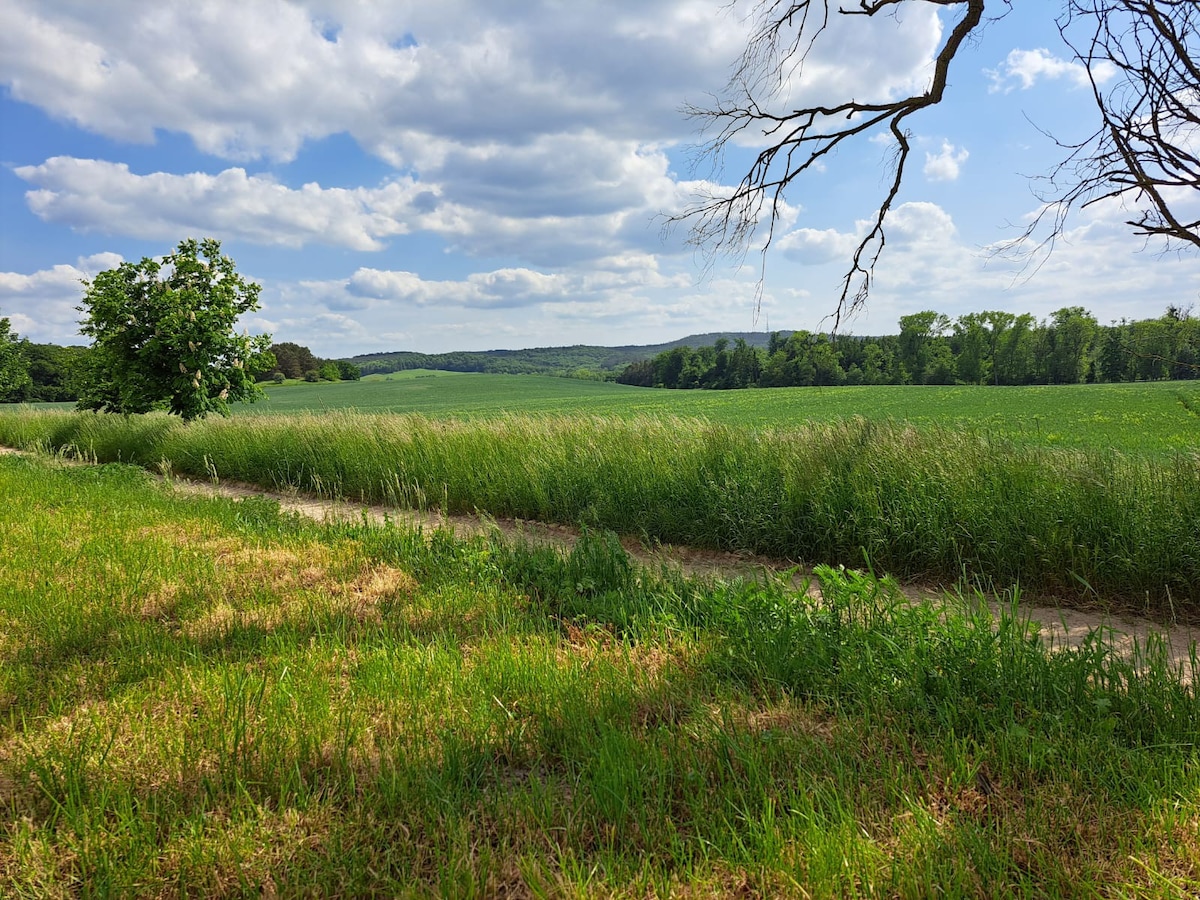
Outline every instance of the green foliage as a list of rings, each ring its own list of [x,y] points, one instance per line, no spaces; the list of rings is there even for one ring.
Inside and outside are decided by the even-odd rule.
[[[89,350],[83,346],[62,346],[51,344],[36,344],[25,342],[22,346],[29,368],[30,383],[24,390],[20,399],[31,402],[61,402],[77,400]]]
[[[271,345],[270,352],[275,361],[272,371],[263,371],[259,380],[273,380],[278,384],[287,379],[303,380],[311,382],[324,381],[330,382],[359,380],[361,373],[357,366],[345,360],[330,360],[318,358],[308,347],[291,342],[282,342]]]
[[[27,362],[17,335],[11,331],[9,318],[0,318],[0,402],[18,399],[31,382]]]
[[[1194,536],[1200,505],[1200,471],[1193,454],[1122,455],[1107,447],[1083,451],[1053,450],[1045,424],[1040,445],[1021,444],[985,430],[855,419],[760,429],[667,417],[502,416],[476,421],[323,412],[316,415],[239,417],[185,428],[163,416],[130,420],[15,412],[0,416],[0,444],[72,448],[86,455],[156,466],[166,459],[178,473],[311,491],[363,501],[572,524],[581,522],[657,541],[757,553],[777,558],[857,565],[867,556],[884,571],[902,576],[970,577],[1078,598],[1100,597],[1162,608],[1200,609],[1200,560]],[[1120,390],[1131,415],[1130,395],[1168,400],[1194,436],[1193,416],[1174,395],[1160,388]],[[937,388],[841,389],[861,401],[866,390],[899,394],[897,402]],[[1040,389],[1096,396],[1096,386]],[[477,383],[500,376],[456,376]],[[996,396],[995,389],[973,388],[974,395]],[[1055,426],[1072,429],[1082,415]]]
[[[275,365],[268,352],[269,336],[238,336],[233,330],[238,317],[259,307],[260,286],[242,279],[230,258],[220,254],[220,242],[210,239],[199,242],[188,238],[160,262],[147,258],[103,272],[85,284],[80,331],[93,339],[85,383],[78,403],[81,409],[132,414],[164,410],[190,421],[214,412],[227,416],[231,402],[252,401],[261,393],[253,381],[256,373]]]
[[[1047,321],[1039,323],[1031,315],[992,311],[963,315],[954,322],[931,309],[900,318],[900,335],[875,337],[815,334],[804,331],[772,334],[763,350],[739,341],[732,353],[719,341],[711,347],[672,347],[651,358],[630,363],[615,380],[631,386],[683,389],[695,388],[788,387],[897,384],[948,385],[957,383],[1007,385],[1065,384],[1199,378],[1200,374],[1200,320],[1173,305],[1162,318],[1103,327],[1081,306],[1058,309]]]
[[[276,359],[275,368],[284,374],[285,378],[301,379],[307,371],[319,369],[322,362],[311,352],[310,348],[291,342],[271,344],[270,351]]]
[[[1013,603],[993,617],[977,593],[908,603],[889,579],[819,567],[820,599],[784,578],[700,579],[634,565],[612,535],[590,532],[572,551],[395,527],[309,523],[280,513],[277,503],[183,496],[126,466],[75,466],[0,457],[1,592],[0,716],[0,853],[6,897],[597,896],[926,897],[935,886],[944,897],[1185,897],[1199,892],[1200,756],[1196,658],[1184,662],[1187,686],[1154,642],[1128,651],[1100,632],[1076,648],[1051,653]]]

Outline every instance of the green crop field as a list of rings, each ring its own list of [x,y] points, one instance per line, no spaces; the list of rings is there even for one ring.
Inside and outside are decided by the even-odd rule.
[[[1072,601],[1114,603],[1167,616],[1200,617],[1200,547],[1194,533],[1200,510],[1200,388],[1172,383],[1027,388],[925,387],[803,388],[718,392],[650,390],[554,377],[415,373],[344,383],[271,386],[268,401],[240,408],[236,416],[187,425],[163,415],[128,418],[20,408],[0,416],[0,444],[73,453],[101,461],[133,462],[189,475],[239,480],[272,489],[297,488],[356,500],[601,527],[646,540],[757,553],[807,564],[873,565],[890,575],[1021,587]]]
[[[1131,453],[1167,453],[1200,450],[1200,385],[1186,382],[996,388],[975,386],[883,386],[828,388],[785,388],[732,391],[668,391],[550,377],[408,372],[336,384],[267,386],[267,401],[239,407],[237,414],[253,415],[351,409],[366,412],[418,413],[433,418],[494,417],[507,414],[701,417],[717,423],[757,427],[788,427],[810,421],[831,422],[855,416],[978,431],[1042,446],[1120,450]]]
[[[413,371],[384,376],[370,376],[358,382],[266,385],[266,400],[234,407],[236,417],[345,410],[373,413],[415,413],[432,418],[494,418],[510,414],[701,418],[716,423],[764,428],[792,427],[807,422],[836,422],[856,416],[978,432],[1031,445],[1157,454],[1200,450],[1200,384],[1180,382],[1018,387],[956,386],[877,386],[829,388],[783,388],[731,391],[670,391],[546,376]],[[38,404],[38,408],[70,410],[72,404]],[[6,405],[0,411],[17,411],[20,406]]]
[[[99,461],[121,461],[188,475],[242,481],[273,489],[295,488],[360,501],[601,527],[645,540],[757,553],[808,564],[872,565],[891,575],[952,581],[964,578],[1006,588],[1015,584],[1044,593],[1200,617],[1200,550],[1194,530],[1200,514],[1200,455],[1066,449],[943,425],[857,418],[766,428],[662,416],[508,415],[469,419],[339,411],[219,418],[188,424],[162,414],[130,417],[29,410],[0,417],[0,445],[59,451]]]
[[[281,515],[275,503],[180,496],[130,465],[75,466],[9,455],[0,463],[0,894],[6,897],[859,897],[983,896],[1169,898],[1200,892],[1200,704],[1154,644],[1127,660],[1098,637],[1079,651],[1050,652],[1011,615],[998,620],[962,599],[911,605],[884,579],[820,568],[821,603],[784,580],[708,581],[637,569],[611,535],[591,532],[570,552],[361,524],[320,525]]]

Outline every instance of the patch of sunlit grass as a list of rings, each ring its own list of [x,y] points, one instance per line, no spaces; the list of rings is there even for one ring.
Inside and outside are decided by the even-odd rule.
[[[1131,662],[1100,641],[1052,654],[1011,618],[994,619],[965,603],[907,604],[885,578],[819,568],[820,599],[779,581],[698,580],[636,568],[611,534],[589,530],[571,553],[387,527],[300,523],[266,504],[175,497],[129,467],[53,467],[36,460],[0,460],[4,563],[23,588],[0,592],[6,655],[0,670],[0,880],[19,896],[573,895],[578,896],[923,896],[933,884],[952,896],[1189,895],[1199,890],[1200,702],[1152,650]]]

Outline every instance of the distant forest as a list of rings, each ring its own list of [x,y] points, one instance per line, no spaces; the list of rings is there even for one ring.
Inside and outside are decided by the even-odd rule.
[[[0,391],[0,401],[23,402],[53,402],[76,401],[79,396],[80,380],[85,374],[89,347],[75,345],[63,346],[51,344],[38,344],[23,340],[15,344],[29,376],[9,396]],[[300,379],[314,382],[356,380],[360,377],[358,368],[345,360],[330,360],[317,357],[306,347],[289,342],[273,344],[270,351],[274,358],[270,366],[258,374],[257,381]]]
[[[753,387],[883,384],[981,384],[1014,385],[1200,378],[1200,321],[1187,310],[1171,307],[1159,318],[1100,325],[1083,307],[1066,307],[1041,323],[1032,316],[990,311],[962,316],[954,320],[931,310],[900,318],[898,335],[871,337],[797,332],[709,333],[658,345],[613,347],[587,346],[433,354],[402,352],[373,354],[335,360],[318,358],[307,348],[288,341],[271,346],[276,361],[258,379],[352,380],[364,375],[420,368],[465,372],[552,375],[617,382],[648,387],[726,389]],[[3,400],[24,402],[76,400],[77,380],[88,358],[87,347],[21,342],[17,345],[30,377]]]
[[[1101,325],[1086,309],[1077,306],[1060,309],[1042,323],[1031,316],[992,311],[964,315],[954,320],[931,310],[901,317],[899,335],[879,337],[816,334],[805,331],[771,334],[765,349],[719,339],[710,346],[673,348],[627,366],[616,381],[631,385],[677,389],[729,389],[759,387],[901,384],[972,384],[1023,385],[1200,378],[1200,320],[1173,306],[1160,318]]]
[[[715,343],[720,340],[740,340],[751,346],[765,347],[770,337],[766,332],[719,332],[695,335],[665,344],[610,347],[585,345],[519,350],[461,351],[436,354],[401,351],[353,356],[348,360],[357,366],[363,374],[385,374],[415,369],[424,369],[476,373],[509,374],[541,374],[597,380],[615,380],[618,374],[631,363],[647,359],[658,353],[680,347]]]

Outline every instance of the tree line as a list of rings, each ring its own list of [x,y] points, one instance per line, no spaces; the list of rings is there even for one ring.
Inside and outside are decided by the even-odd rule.
[[[1019,385],[1188,379],[1200,378],[1200,319],[1173,305],[1159,318],[1101,324],[1084,307],[1064,307],[1042,322],[1031,315],[989,310],[953,318],[930,310],[901,317],[899,335],[868,337],[807,332],[773,333],[765,349],[757,349],[740,340],[696,348],[678,347],[626,367],[616,380],[622,384],[677,389],[733,389],[755,387],[871,385],[890,384],[970,384]]]
[[[284,342],[271,345],[269,351],[275,362],[258,376],[258,381],[273,380],[278,382],[288,379],[302,379],[310,382],[359,380],[362,374],[359,367],[346,360],[323,359],[314,355],[308,347],[291,342]]]
[[[9,319],[0,317],[0,402],[77,402],[85,392],[91,380],[92,347],[33,343],[12,332]],[[258,362],[261,367],[254,375],[256,382],[300,379],[312,382],[357,380],[362,376],[357,366],[345,360],[333,360],[316,357],[308,347],[290,342],[274,343]]]

